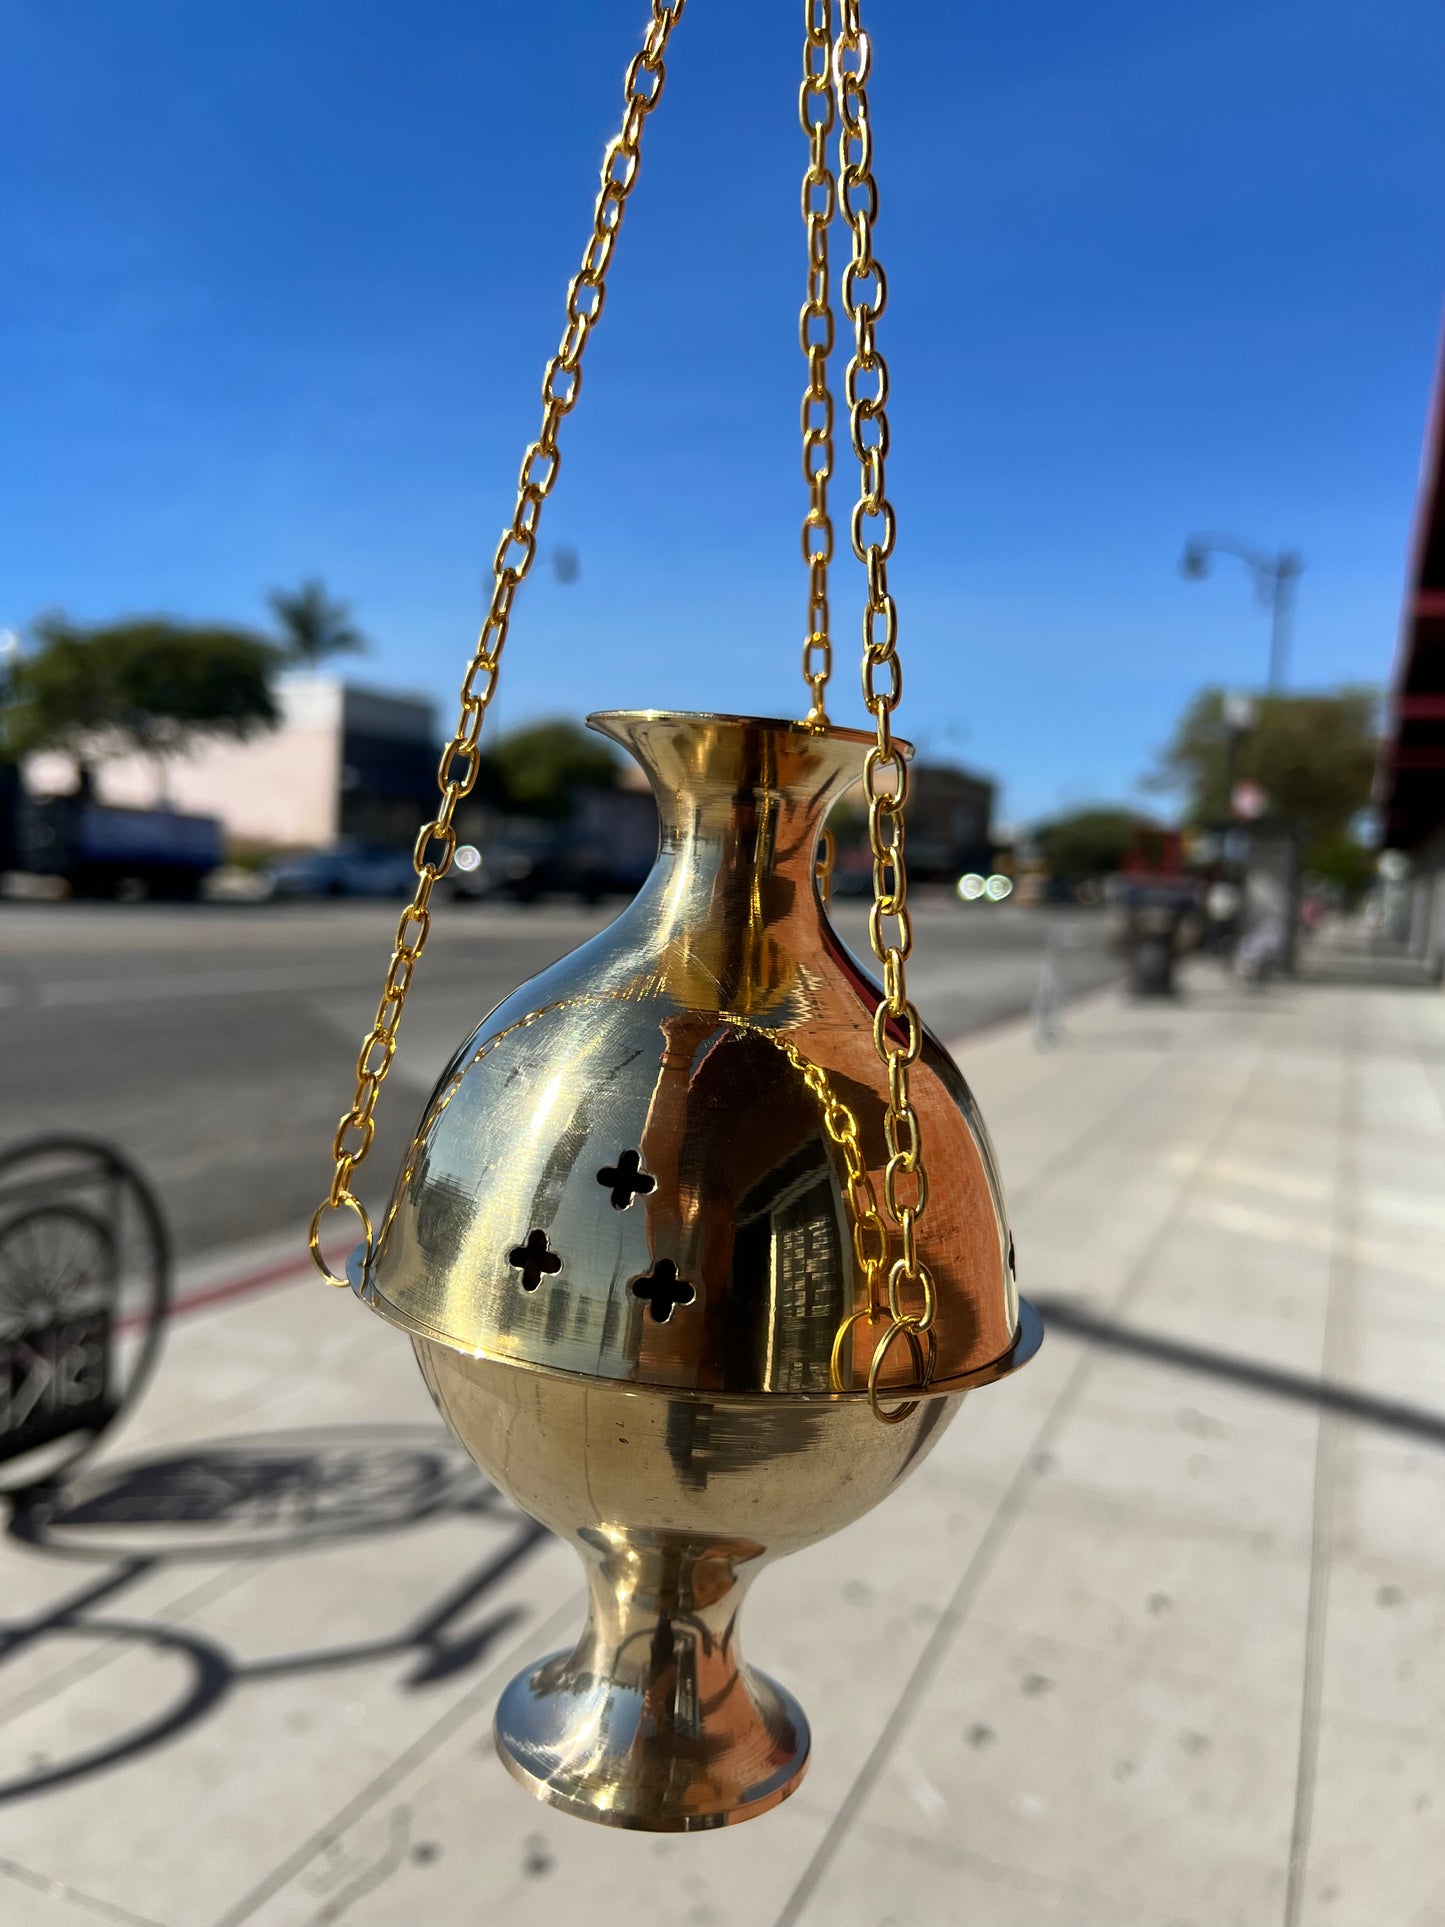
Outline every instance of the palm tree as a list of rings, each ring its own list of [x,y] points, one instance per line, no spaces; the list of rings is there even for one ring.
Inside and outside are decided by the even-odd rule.
[[[352,624],[349,605],[330,599],[320,578],[308,578],[296,592],[273,590],[267,598],[282,630],[282,647],[287,661],[313,671],[325,658],[342,653],[358,653],[368,648],[367,638]]]

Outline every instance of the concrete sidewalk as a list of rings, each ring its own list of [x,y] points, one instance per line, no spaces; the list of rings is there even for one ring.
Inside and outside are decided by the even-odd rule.
[[[743,1614],[748,1654],[796,1691],[814,1723],[814,1763],[798,1795],[771,1816],[715,1836],[649,1837],[584,1826],[528,1800],[493,1759],[488,1728],[498,1687],[581,1624],[577,1562],[496,1498],[441,1435],[404,1341],[299,1272],[226,1295],[285,1256],[240,1253],[189,1288],[213,1294],[180,1319],[143,1409],[67,1503],[0,1551],[0,1920],[8,1927],[324,1927],[531,1927],[574,1919],[595,1927],[955,1927],[1445,1927],[1445,1001],[1426,990],[1283,986],[1252,996],[1199,968],[1178,1007],[1098,1000],[1068,1013],[1059,1049],[1039,1054],[1022,1026],[971,1041],[958,1053],[990,1116],[1010,1190],[1024,1287],[1056,1311],[1048,1344],[1023,1375],[975,1396],[913,1481],[850,1531],[763,1574]]]

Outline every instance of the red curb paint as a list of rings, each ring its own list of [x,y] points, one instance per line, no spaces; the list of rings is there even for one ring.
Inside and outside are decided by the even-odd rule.
[[[169,1308],[170,1316],[180,1316],[275,1286],[310,1272],[312,1263],[309,1253],[303,1250],[299,1255],[278,1261],[240,1277],[200,1289],[173,1301]],[[333,1268],[348,1255],[351,1246],[322,1252],[327,1264]]]

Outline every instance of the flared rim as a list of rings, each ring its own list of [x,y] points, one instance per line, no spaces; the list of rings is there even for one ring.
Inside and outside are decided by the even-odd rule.
[[[638,722],[657,722],[718,725],[778,731],[801,736],[842,741],[866,750],[874,745],[876,738],[873,732],[832,725],[816,731],[800,720],[716,712],[691,712],[660,709],[611,709],[589,713],[585,719],[587,726],[603,734],[610,734],[605,725]],[[916,751],[910,741],[895,737],[895,745],[905,757],[911,759]]]

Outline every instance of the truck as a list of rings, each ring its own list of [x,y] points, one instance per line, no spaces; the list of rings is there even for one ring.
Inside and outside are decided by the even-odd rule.
[[[10,861],[5,867],[27,873],[57,877],[68,883],[72,896],[96,898],[156,898],[174,901],[195,900],[206,877],[223,862],[223,825],[214,817],[183,814],[166,808],[141,809],[105,805],[77,795],[38,800],[22,793],[13,799]]]

